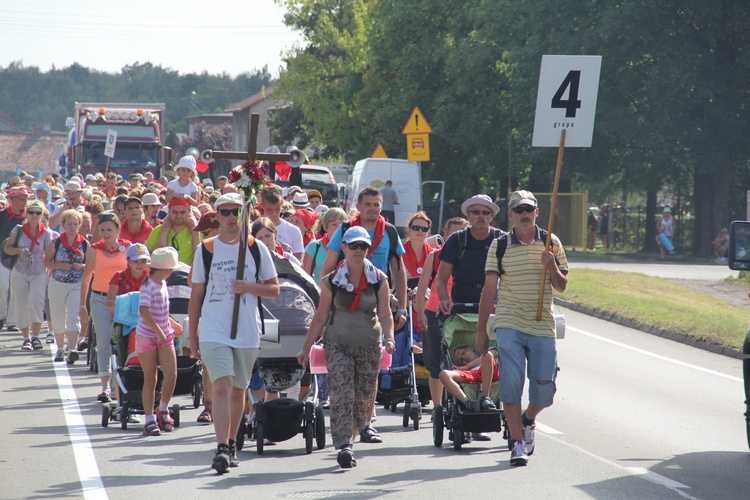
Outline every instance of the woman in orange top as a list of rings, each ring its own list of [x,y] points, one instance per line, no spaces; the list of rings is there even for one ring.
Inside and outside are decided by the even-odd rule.
[[[111,353],[110,344],[113,319],[113,311],[106,308],[106,299],[109,288],[110,281],[113,275],[127,266],[126,251],[130,244],[127,240],[118,239],[119,233],[119,224],[115,215],[111,213],[104,213],[99,215],[97,219],[101,240],[89,246],[85,256],[85,265],[83,279],[81,285],[81,299],[80,316],[82,324],[88,322],[89,310],[86,306],[86,300],[91,283],[90,310],[97,342],[97,353],[98,373],[101,379],[102,391],[96,398],[101,402],[111,402],[110,384],[111,368]]]

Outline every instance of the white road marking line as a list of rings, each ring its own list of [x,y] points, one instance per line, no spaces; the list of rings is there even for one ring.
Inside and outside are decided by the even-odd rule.
[[[80,482],[83,492],[84,498],[88,500],[107,500],[108,496],[102,482],[94,453],[78,403],[73,384],[68,372],[67,364],[64,360],[62,363],[53,361],[56,378],[69,435],[73,450]],[[52,358],[53,360],[57,350],[56,344],[50,344]]]
[[[545,425],[538,422],[536,422],[536,429],[546,434],[555,435],[563,435],[564,433],[560,431]]]
[[[729,375],[713,370],[705,368],[664,356],[657,354],[616,341],[570,326],[567,326],[568,329],[601,341],[652,357],[658,359],[672,363],[681,366],[717,376],[730,380],[742,383],[744,381],[740,378]]]
[[[653,483],[663,486],[673,492],[684,498],[694,500],[698,500],[693,497],[683,490],[691,488],[689,486],[678,482],[644,468],[638,467],[626,467],[588,451],[578,446],[561,439],[549,436],[549,438],[561,444],[574,449],[598,461],[622,470],[631,475],[640,477]]]

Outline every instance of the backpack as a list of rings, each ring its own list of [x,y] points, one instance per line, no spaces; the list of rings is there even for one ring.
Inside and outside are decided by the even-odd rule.
[[[213,257],[213,245],[216,237],[210,237],[203,241],[201,246],[202,250],[202,255],[204,267],[204,273],[206,281],[205,284],[208,285],[210,273],[210,269]],[[254,260],[256,269],[255,274],[255,279],[257,283],[259,279],[259,275],[261,259],[259,250],[254,237],[250,236],[248,238],[248,248]],[[257,297],[258,305],[258,309],[261,321],[262,335],[265,335],[265,329],[263,308],[260,296]]]
[[[506,250],[507,249],[509,233],[505,233],[500,236],[496,238],[498,242],[496,250],[496,254],[498,265],[498,271],[500,275],[504,274],[504,271],[502,267],[502,260]],[[547,231],[540,228],[540,239],[546,242],[547,236]]]
[[[61,242],[59,236],[54,242],[54,255],[56,256],[60,246],[61,246]],[[88,248],[88,241],[84,237],[83,242],[83,252],[85,256],[85,254]],[[120,282],[122,281],[122,277],[121,275]]]
[[[335,270],[328,275],[328,280],[331,290],[332,297],[331,300],[331,311],[328,324],[333,324],[334,314],[335,313],[334,300],[339,287],[332,282],[334,273],[335,275]],[[378,282],[374,283],[372,286],[377,297],[382,282],[379,278]]]
[[[320,240],[316,240],[315,250],[312,259],[312,265],[311,270],[309,274],[313,277],[315,276],[315,271],[317,255],[320,250],[322,246],[322,241]]]
[[[464,254],[467,245],[468,237],[468,233],[470,230],[470,226],[455,232],[459,234],[458,235],[459,245],[457,258],[456,261],[456,265],[460,261]],[[504,231],[497,228],[491,227],[490,232],[493,236],[496,239],[508,234]]]
[[[2,247],[0,250],[2,251],[1,258],[1,262],[3,267],[10,270],[13,268],[18,258],[18,255],[10,255],[5,252],[5,248],[7,243],[10,238],[10,234],[2,243]],[[17,248],[19,243],[20,238],[22,233],[22,225],[17,225],[16,228],[17,230],[13,247]]]

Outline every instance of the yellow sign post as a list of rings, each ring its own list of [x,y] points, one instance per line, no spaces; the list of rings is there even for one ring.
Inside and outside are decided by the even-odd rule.
[[[415,106],[402,132],[406,136],[407,142],[407,157],[409,161],[417,162],[430,161],[430,155],[429,136],[432,132],[432,129],[419,108]]]
[[[379,143],[375,149],[372,153],[370,157],[373,158],[388,158],[387,154],[383,146]]]

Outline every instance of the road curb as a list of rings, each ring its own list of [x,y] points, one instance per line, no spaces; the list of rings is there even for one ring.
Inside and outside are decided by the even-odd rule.
[[[646,325],[632,318],[624,318],[612,312],[599,310],[571,301],[563,299],[555,296],[554,300],[557,305],[585,314],[601,319],[619,324],[623,326],[635,329],[670,340],[715,353],[738,359],[743,359],[742,353],[737,349],[710,342],[704,341],[679,333],[671,332],[663,330],[653,325]]]

